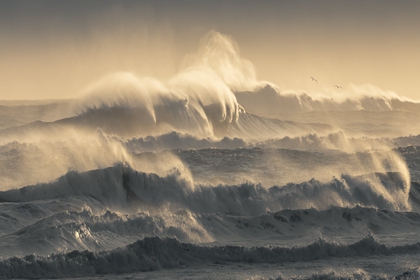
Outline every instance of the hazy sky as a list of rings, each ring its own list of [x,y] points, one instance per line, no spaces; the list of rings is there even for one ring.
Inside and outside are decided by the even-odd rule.
[[[420,1],[409,0],[287,0],[259,1],[239,0],[213,1],[184,0],[118,1],[96,0],[0,0],[0,99],[22,99],[67,98],[75,96],[90,83],[107,74],[118,71],[130,71],[142,76],[153,76],[163,79],[168,78],[178,71],[183,58],[197,49],[201,37],[212,29],[232,37],[238,44],[242,56],[254,64],[259,79],[273,82],[283,88],[298,90],[321,90],[335,85],[362,84],[369,83],[411,98],[420,99]],[[310,76],[316,77],[320,81],[317,85],[311,82]]]

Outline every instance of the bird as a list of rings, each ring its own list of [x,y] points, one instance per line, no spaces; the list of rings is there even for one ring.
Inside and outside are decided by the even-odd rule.
[[[338,89],[342,88],[340,89],[344,88],[343,87],[339,85],[335,85],[334,87]]]
[[[318,83],[317,79],[315,79],[315,78],[311,76],[310,79],[311,77],[312,81],[316,81],[314,82]]]

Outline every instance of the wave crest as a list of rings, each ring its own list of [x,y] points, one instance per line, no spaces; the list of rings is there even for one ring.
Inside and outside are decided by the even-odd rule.
[[[258,184],[247,183],[239,185],[228,186],[224,185],[214,186],[193,185],[188,176],[175,169],[173,174],[162,177],[156,174],[140,172],[120,164],[114,167],[82,173],[72,171],[61,177],[55,183],[41,184],[0,192],[0,198],[5,201],[19,202],[53,198],[68,195],[81,195],[95,198],[110,207],[118,209],[127,208],[132,201],[136,207],[155,210],[168,209],[175,211],[181,208],[196,213],[231,213],[237,215],[261,215],[268,210],[274,212],[286,209],[303,209],[314,208],[320,210],[327,209],[332,206],[347,207],[353,207],[357,205],[397,211],[406,211],[411,209],[411,204],[409,200],[410,184],[405,181],[404,175],[396,172],[375,173],[358,176],[343,175],[340,179],[335,178],[329,182],[323,183],[314,179],[299,184],[291,183],[281,187],[275,186],[268,189]]]

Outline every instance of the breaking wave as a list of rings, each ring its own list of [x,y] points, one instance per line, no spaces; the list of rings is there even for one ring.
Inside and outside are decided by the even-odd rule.
[[[190,267],[205,264],[262,263],[271,264],[348,258],[354,265],[359,257],[412,255],[418,260],[420,246],[417,242],[420,225],[420,202],[419,139],[420,103],[372,86],[355,86],[319,93],[288,90],[258,79],[252,63],[240,56],[239,49],[231,37],[212,31],[202,39],[198,51],[185,57],[180,72],[166,80],[139,76],[124,71],[111,74],[90,85],[75,100],[0,107],[0,278],[73,277]],[[308,279],[358,279],[371,276],[363,271],[347,277],[337,272],[311,275]],[[397,263],[404,273],[395,279],[417,278],[419,269],[409,270]]]
[[[305,209],[312,208],[324,210],[332,206],[347,207],[353,207],[357,205],[397,211],[406,211],[412,209],[409,200],[410,183],[405,181],[403,174],[393,172],[383,173],[375,173],[358,176],[344,175],[324,183],[314,179],[301,183],[292,183],[282,186],[264,187],[259,184],[246,183],[239,185],[228,186],[224,185],[214,186],[195,185],[180,172],[175,170],[173,175],[161,177],[156,174],[140,172],[120,164],[113,167],[81,173],[72,171],[61,177],[55,182],[31,186],[0,192],[0,199],[4,201],[19,202],[56,198],[68,195],[93,197],[111,207],[122,208],[129,204],[129,195],[134,198],[140,208],[145,205],[155,209],[172,207],[175,211],[180,208],[196,213],[231,213],[237,215],[260,215],[268,211],[275,212],[285,209]]]
[[[420,107],[420,103],[406,98],[403,98],[392,92],[387,92],[371,85],[359,86],[351,85],[346,91],[336,92],[331,94],[317,95],[310,94],[306,92],[298,92],[290,90],[281,90],[276,86],[268,84],[253,91],[235,92],[235,95],[238,101],[248,112],[262,116],[283,116],[286,114],[295,114],[313,111],[357,111],[361,110],[370,111],[380,111],[403,110],[407,111],[418,112]]]

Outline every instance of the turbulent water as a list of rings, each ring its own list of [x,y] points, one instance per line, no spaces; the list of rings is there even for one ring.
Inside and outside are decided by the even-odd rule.
[[[282,90],[270,83],[257,80],[251,63],[239,57],[236,45],[226,36],[213,32],[204,39],[198,52],[187,59],[181,72],[167,81],[139,77],[129,73],[117,73],[103,78],[86,89],[82,96],[73,100],[25,102],[2,102],[0,109],[0,278],[68,278],[203,279],[420,279],[420,104],[371,86],[351,86],[327,97],[316,93]]]

